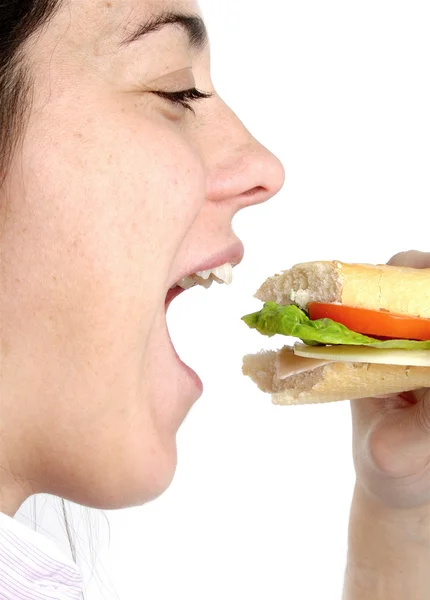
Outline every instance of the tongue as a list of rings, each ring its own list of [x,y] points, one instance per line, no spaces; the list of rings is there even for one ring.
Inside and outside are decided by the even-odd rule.
[[[166,309],[167,309],[173,300],[183,292],[185,291],[184,289],[178,286],[177,286],[172,289],[170,289],[166,296],[165,305]]]

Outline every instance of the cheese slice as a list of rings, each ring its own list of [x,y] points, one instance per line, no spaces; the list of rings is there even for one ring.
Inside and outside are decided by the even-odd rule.
[[[296,343],[294,347],[294,354],[299,357],[323,361],[367,363],[393,365],[425,367],[430,367],[430,350],[419,350],[381,349],[363,346],[333,345],[335,346],[310,346],[300,343]]]
[[[302,358],[294,353],[293,348],[286,346],[280,350],[276,358],[276,370],[278,379],[284,380],[294,375],[304,372],[312,371],[331,362],[331,360],[323,359]]]

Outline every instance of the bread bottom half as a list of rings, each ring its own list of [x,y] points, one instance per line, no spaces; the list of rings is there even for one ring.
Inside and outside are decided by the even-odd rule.
[[[282,405],[309,404],[358,399],[388,394],[393,394],[411,391],[430,386],[430,367],[415,367],[375,364],[359,363],[333,362],[315,369],[294,375],[282,380],[277,377],[276,368],[277,351],[267,351],[257,354],[245,356],[243,360],[243,373],[251,378],[263,392],[270,393],[274,404]]]

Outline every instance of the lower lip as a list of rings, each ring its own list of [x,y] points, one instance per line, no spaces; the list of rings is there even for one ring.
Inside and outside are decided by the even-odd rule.
[[[169,334],[169,338],[177,360],[183,369],[187,374],[189,378],[193,382],[199,393],[201,395],[203,391],[203,384],[200,378],[194,370],[181,360],[171,340]],[[167,311],[172,301],[177,297],[183,292],[186,291],[177,286],[169,291],[166,297],[165,306]]]
[[[193,369],[183,362],[175,351],[175,355],[176,355],[178,361],[183,369],[187,374],[189,378],[193,383],[197,389],[200,396],[203,392],[203,383],[198,375]]]

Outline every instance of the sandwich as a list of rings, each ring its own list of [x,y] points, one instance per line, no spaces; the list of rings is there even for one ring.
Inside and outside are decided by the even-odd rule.
[[[261,311],[243,317],[243,321],[251,328],[266,336],[282,335],[289,338],[279,351],[263,351],[257,354],[245,356],[243,360],[243,373],[254,381],[262,391],[271,394],[273,402],[280,405],[307,404],[399,394],[430,386],[430,268],[420,269],[382,265],[348,264],[336,261],[328,262],[301,263],[266,280],[254,296],[265,303]]]

